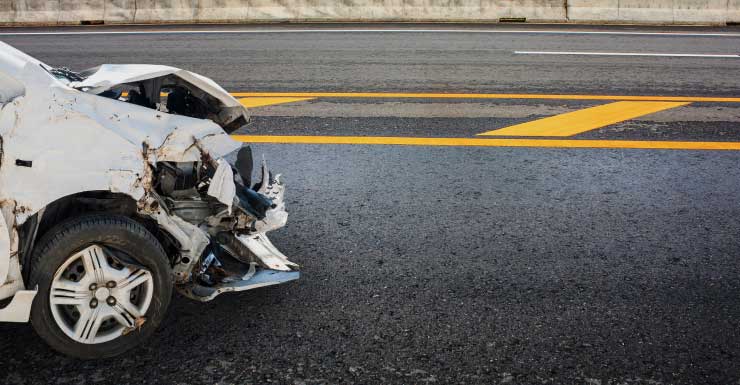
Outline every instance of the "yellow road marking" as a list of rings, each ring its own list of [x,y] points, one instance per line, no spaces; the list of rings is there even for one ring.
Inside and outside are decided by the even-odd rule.
[[[272,105],[294,102],[316,99],[309,97],[248,97],[244,98],[238,99],[240,103],[246,107],[251,108]]]
[[[660,111],[690,104],[689,102],[621,101],[566,113],[511,126],[478,134],[489,136],[554,136],[561,137],[570,136],[623,121]]]
[[[736,103],[740,102],[740,97],[707,97],[685,96],[636,96],[614,95],[578,95],[556,94],[500,94],[434,93],[376,93],[360,92],[356,93],[342,92],[234,92],[230,95],[237,97],[309,97],[313,98],[320,97],[345,98],[431,98],[454,99],[545,99],[568,100],[603,100],[626,101],[649,101],[702,102],[729,102]]]
[[[686,150],[725,150],[740,151],[740,142],[697,142],[651,141],[605,140],[558,140],[536,139],[490,139],[468,138],[431,138],[409,137],[368,137],[346,136],[280,136],[258,135],[232,135],[235,140],[251,143],[278,143],[301,144],[349,144],[372,145],[438,146],[469,146],[492,147],[533,147],[556,148],[593,148],[616,149],[663,149]]]

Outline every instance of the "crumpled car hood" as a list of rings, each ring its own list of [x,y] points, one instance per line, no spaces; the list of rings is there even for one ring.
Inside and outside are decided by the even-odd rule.
[[[85,76],[84,80],[71,82],[67,85],[87,93],[100,94],[117,86],[173,75],[196,87],[201,91],[213,97],[221,103],[221,109],[230,111],[230,115],[243,116],[245,121],[249,120],[247,109],[241,103],[215,82],[207,77],[178,68],[161,65],[131,64],[106,64],[80,72]]]
[[[0,284],[4,284],[0,299],[16,294],[12,302],[0,311],[0,321],[28,319],[36,290],[25,290],[21,266],[25,267],[26,255],[32,255],[38,228],[51,228],[57,222],[88,213],[105,213],[133,218],[146,223],[146,230],[158,235],[172,268],[171,281],[182,294],[199,301],[207,301],[224,292],[248,290],[294,280],[299,277],[298,267],[273,245],[265,233],[284,226],[287,220],[283,182],[262,163],[262,180],[252,186],[251,177],[253,169],[251,149],[226,134],[246,125],[246,109],[222,88],[208,78],[172,67],[153,65],[105,65],[79,73],[63,67],[51,67],[0,41],[0,218]],[[124,333],[129,329],[133,317],[127,317]]]
[[[196,86],[222,102],[225,106],[230,107],[242,106],[240,102],[233,97],[225,90],[212,80],[206,77],[188,71],[173,67],[161,65],[131,64],[104,64],[98,67],[84,71],[82,73],[91,73],[85,80],[77,82],[71,82],[69,86],[91,93],[98,94],[108,90],[118,85],[151,79],[168,75],[174,75]]]

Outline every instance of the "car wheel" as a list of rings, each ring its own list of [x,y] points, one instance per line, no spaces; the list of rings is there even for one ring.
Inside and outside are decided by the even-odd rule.
[[[111,215],[94,215],[76,218],[55,227],[45,234],[36,246],[32,258],[29,285],[38,289],[31,311],[31,323],[39,335],[54,349],[68,355],[87,359],[111,357],[122,353],[142,343],[153,333],[164,316],[172,295],[172,274],[166,254],[157,239],[142,225],[126,217]]]

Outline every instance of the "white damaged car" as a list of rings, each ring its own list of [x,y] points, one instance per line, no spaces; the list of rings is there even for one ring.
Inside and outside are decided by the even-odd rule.
[[[247,109],[212,80],[177,68],[155,65],[104,65],[77,73],[61,68],[53,68],[0,41],[0,321],[31,322],[38,334],[55,350],[84,359],[115,356],[147,340],[164,317],[174,288],[191,299],[205,302],[224,292],[246,290],[298,279],[297,265],[286,258],[269,240],[265,233],[285,225],[288,218],[283,199],[284,187],[278,176],[273,176],[262,161],[260,181],[252,183],[252,150],[227,135],[247,123]]]

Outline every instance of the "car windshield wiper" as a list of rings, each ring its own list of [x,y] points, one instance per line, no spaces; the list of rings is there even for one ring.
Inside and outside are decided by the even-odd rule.
[[[82,75],[78,73],[73,71],[66,67],[53,67],[48,70],[54,77],[65,79],[69,81],[81,81],[85,79]]]

